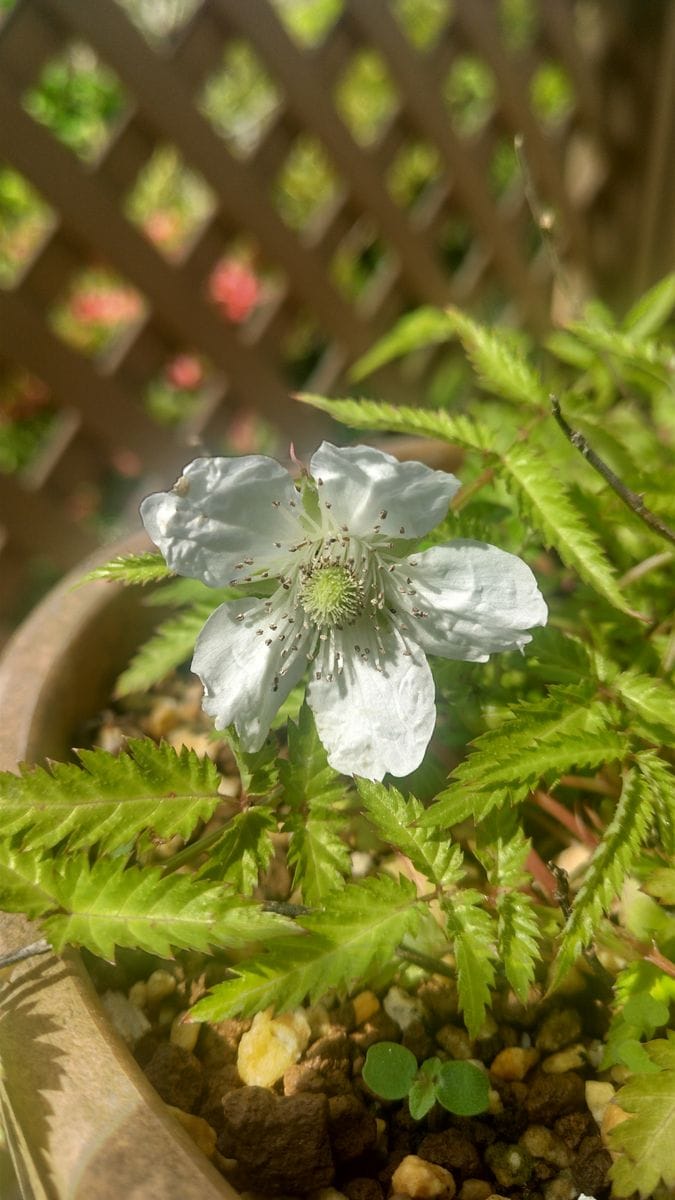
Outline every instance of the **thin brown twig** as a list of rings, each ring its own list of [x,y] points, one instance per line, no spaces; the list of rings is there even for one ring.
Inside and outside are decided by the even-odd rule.
[[[646,507],[641,496],[628,487],[595,452],[581,433],[572,429],[562,414],[558,398],[551,393],[550,399],[555,420],[569,441],[587,460],[592,467],[602,476],[628,508],[633,512],[658,535],[675,545],[675,533],[658,517]]]
[[[396,952],[399,957],[404,959],[433,973],[445,976],[454,980],[456,977],[456,971],[441,960],[437,960],[432,957],[402,945],[398,947]]]

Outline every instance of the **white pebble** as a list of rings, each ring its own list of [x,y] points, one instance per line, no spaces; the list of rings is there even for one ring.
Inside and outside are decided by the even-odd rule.
[[[128,1045],[133,1046],[140,1037],[150,1029],[150,1023],[142,1011],[121,992],[115,991],[106,991],[101,997],[102,1004],[113,1026]]]
[[[401,1162],[392,1176],[391,1185],[395,1192],[399,1192],[416,1200],[432,1200],[437,1197],[441,1200],[450,1200],[455,1194],[455,1184],[452,1174],[441,1166],[422,1159],[415,1155],[408,1155]]]
[[[403,1032],[416,1022],[423,1021],[426,1014],[424,1008],[419,1000],[411,996],[404,990],[397,986],[392,986],[387,993],[383,1002],[383,1006],[386,1013],[399,1027]]]
[[[288,1068],[298,1062],[309,1041],[311,1030],[306,1015],[301,1009],[272,1018],[272,1008],[256,1014],[250,1030],[242,1036],[238,1047],[237,1070],[244,1084],[255,1086],[270,1087],[281,1078]]]
[[[190,1023],[183,1020],[187,1013],[183,1011],[178,1013],[173,1020],[170,1032],[170,1042],[192,1053],[198,1040],[201,1027],[199,1023],[195,1022]]]

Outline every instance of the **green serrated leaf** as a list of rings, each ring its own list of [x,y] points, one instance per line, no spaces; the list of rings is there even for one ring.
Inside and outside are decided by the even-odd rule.
[[[422,826],[443,829],[473,815],[477,821],[484,819],[490,811],[505,804],[521,802],[544,775],[553,779],[575,768],[592,767],[624,757],[629,748],[628,736],[611,728],[616,715],[611,706],[596,698],[594,684],[588,683],[575,688],[556,684],[545,699],[525,702],[514,708],[512,717],[475,740],[473,752],[454,770],[449,787],[442,792],[420,819]]]
[[[0,843],[0,906],[8,910],[43,912],[42,930],[57,953],[66,945],[82,946],[106,959],[113,959],[115,946],[141,949],[161,957],[172,957],[173,947],[208,952],[213,946],[238,947],[284,935],[292,928],[291,922],[234,897],[221,886],[180,874],[164,875],[161,868],[126,867],[121,859],[102,859],[91,865],[85,851],[61,861],[32,859]]]
[[[237,977],[219,985],[191,1011],[198,1020],[217,1020],[236,1015],[250,1015],[271,1005],[279,1010],[297,1007],[307,996],[312,1004],[332,988],[346,989],[356,981],[362,986],[390,962],[403,938],[416,930],[427,913],[426,906],[418,902],[414,885],[403,879],[395,880],[382,876],[346,886],[343,891],[331,895],[329,908],[301,919],[305,935],[276,941],[265,956],[236,966]]]
[[[586,945],[591,941],[601,917],[619,891],[625,878],[638,855],[648,829],[652,813],[652,802],[644,777],[633,769],[625,777],[621,795],[613,817],[593,855],[563,931],[562,939],[554,967],[553,988],[558,984]]]
[[[628,709],[637,716],[643,729],[659,743],[675,746],[675,690],[664,681],[648,676],[629,671],[616,676],[612,682],[612,688],[621,698]]]
[[[363,399],[329,399],[316,395],[305,393],[295,397],[303,402],[328,413],[336,420],[358,429],[379,430],[438,438],[451,444],[483,452],[493,450],[494,438],[488,426],[462,414],[451,414],[442,410],[432,410],[395,405]]]
[[[446,833],[436,830],[432,833],[416,824],[424,812],[422,805],[412,796],[405,799],[397,789],[383,784],[360,779],[358,783],[358,790],[366,812],[382,840],[391,844],[409,859],[417,871],[424,875],[434,886],[445,888],[458,882],[463,872],[463,862],[460,847],[451,842]]]
[[[646,1044],[645,1049],[651,1060],[658,1069],[658,1073],[637,1075],[621,1088],[615,1098],[618,1105],[633,1116],[612,1129],[609,1136],[612,1150],[620,1154],[610,1169],[614,1195],[626,1198],[636,1192],[644,1200],[653,1194],[659,1183],[675,1189],[675,1158],[672,1152],[675,1141],[675,1035],[670,1032],[667,1039],[659,1039]]]
[[[486,870],[488,881],[494,890],[497,918],[497,935],[500,958],[507,978],[519,998],[524,1002],[535,975],[535,965],[538,959],[540,934],[534,901],[521,889],[532,881],[523,866],[531,845],[517,824],[516,814],[511,810],[501,810],[493,813],[478,827],[476,854]]]
[[[663,278],[639,298],[630,308],[623,321],[623,329],[634,338],[648,337],[652,334],[658,332],[668,319],[675,307],[675,272]]]
[[[211,603],[206,602],[169,618],[159,626],[154,635],[145,642],[137,652],[129,665],[119,677],[115,686],[114,694],[118,699],[138,691],[146,691],[192,657],[196,640],[206,621],[215,608]]]
[[[455,336],[453,323],[443,310],[431,307],[423,307],[405,315],[396,322],[391,330],[376,342],[374,346],[355,363],[349,373],[351,379],[359,381],[388,362],[419,349],[449,341]]]
[[[522,505],[524,512],[541,535],[545,544],[554,548],[566,565],[574,569],[580,577],[621,612],[634,615],[620,591],[614,574],[600,542],[572,502],[563,482],[554,472],[544,458],[524,443],[516,443],[503,454],[498,470],[506,485]]]
[[[259,750],[252,752],[245,751],[241,744],[241,740],[234,727],[230,725],[222,735],[230,746],[240,774],[243,794],[248,798],[269,797],[276,787],[279,779],[279,764],[277,754],[278,747],[275,737],[269,735]]]
[[[162,555],[158,553],[148,552],[138,555],[121,555],[95,568],[82,578],[82,583],[94,580],[104,580],[122,583],[126,585],[142,585],[167,579],[173,574],[167,565]]]
[[[461,341],[483,386],[492,394],[516,404],[531,406],[546,410],[549,406],[548,393],[536,371],[529,365],[523,355],[514,348],[512,340],[504,330],[487,328],[456,309],[452,308],[447,311],[447,316]]]
[[[483,906],[485,897],[470,888],[456,893],[451,901],[443,901],[443,909],[446,914],[448,935],[453,941],[457,969],[458,999],[470,1037],[476,1037],[483,1024],[490,999],[490,991],[495,981],[496,930],[495,923]]]
[[[116,756],[102,750],[79,750],[80,765],[53,763],[47,768],[22,768],[20,776],[7,772],[0,774],[0,817],[4,837],[10,837],[25,849],[46,848],[67,840],[69,850],[97,844],[101,851],[110,852],[133,841],[143,830],[151,829],[160,837],[189,837],[199,822],[210,819],[220,798],[218,792],[220,777],[214,763],[185,748],[177,751],[167,744],[158,745],[147,739],[132,739],[127,744],[128,753]]]
[[[672,766],[661,758],[655,752],[643,751],[636,755],[636,765],[644,779],[652,802],[655,821],[659,832],[660,843],[665,853],[672,857],[675,853],[675,772]]]
[[[274,853],[274,846],[270,835],[278,829],[275,814],[263,804],[250,807],[232,818],[216,844],[210,848],[207,864],[199,871],[200,878],[217,879],[228,883],[239,893],[249,895],[258,884],[260,873],[268,867]]]

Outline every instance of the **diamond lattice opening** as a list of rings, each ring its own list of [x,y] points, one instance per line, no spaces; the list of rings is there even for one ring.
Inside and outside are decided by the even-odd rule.
[[[547,62],[538,67],[530,82],[530,98],[532,109],[542,124],[548,127],[555,127],[561,124],[569,114],[574,104],[574,92],[572,83],[568,75],[558,63]]]
[[[101,356],[108,352],[116,342],[144,317],[146,309],[143,298],[137,290],[112,270],[106,267],[86,267],[73,275],[48,313],[49,324],[64,341],[86,355]]]
[[[274,184],[273,196],[276,207],[287,224],[292,228],[299,231],[306,229],[314,216],[328,205],[337,192],[338,180],[318,140],[311,135],[301,134],[296,139]]]
[[[430,48],[439,38],[442,31],[452,19],[453,7],[451,0],[392,0],[392,9],[404,32],[413,45],[418,49],[423,50]]]
[[[57,410],[51,402],[49,390],[43,382],[22,368],[11,365],[0,369],[0,473],[14,473],[30,466],[47,441],[57,415]]]
[[[378,238],[374,227],[370,221],[363,219],[356,223],[338,246],[330,265],[330,276],[335,284],[349,301],[362,300],[372,282],[388,261],[388,256],[384,245]]]
[[[356,52],[335,89],[335,105],[340,115],[358,143],[365,146],[374,143],[396,109],[397,95],[383,59],[377,52],[369,49],[363,49]]]
[[[126,100],[124,91],[116,75],[101,62],[91,47],[78,41],[66,47],[62,53],[46,64],[36,84],[26,91],[22,98],[24,107],[31,116],[45,126],[65,145],[86,162],[97,158],[108,143],[125,107]]]
[[[118,0],[118,2],[149,43],[161,47],[176,36],[199,7],[200,0],[172,0],[159,3],[154,0]]]
[[[443,85],[443,97],[455,128],[462,136],[472,136],[484,125],[493,109],[496,90],[495,79],[490,69],[479,59],[470,55],[463,55],[456,59],[447,75]]]
[[[0,165],[0,288],[10,288],[16,283],[26,265],[30,262],[53,222],[53,211],[25,178],[11,167]]]
[[[249,44],[242,40],[233,40],[226,46],[221,67],[208,78],[198,99],[198,106],[219,135],[223,137],[232,152],[242,157],[248,156],[258,144],[280,102],[280,93]]]
[[[409,143],[398,151],[387,173],[387,183],[390,193],[397,204],[406,209],[413,207],[435,181],[440,177],[442,166],[439,154],[435,148],[425,142],[415,141]]]
[[[215,207],[215,200],[213,194],[200,175],[188,167],[175,147],[167,145],[157,147],[136,178],[133,188],[126,197],[125,210],[132,221],[139,226],[152,243],[170,259],[180,257]]]
[[[522,51],[532,46],[537,35],[539,20],[539,14],[536,0],[500,0],[499,7],[499,18],[500,32],[506,46],[510,50],[516,52]]]
[[[341,15],[344,5],[343,0],[271,0],[279,18],[291,36],[300,46],[307,47],[316,46],[324,40]]]

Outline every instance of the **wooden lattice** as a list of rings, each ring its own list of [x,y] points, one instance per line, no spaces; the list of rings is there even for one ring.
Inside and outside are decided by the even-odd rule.
[[[95,542],[97,534],[73,512],[72,491],[83,484],[98,485],[112,464],[131,460],[144,477],[166,480],[184,462],[190,438],[216,446],[236,408],[255,409],[305,446],[314,442],[319,423],[288,397],[292,383],[323,391],[344,385],[346,369],[406,309],[417,304],[454,302],[539,329],[549,320],[550,272],[519,178],[499,197],[490,187],[490,166],[498,149],[523,133],[534,189],[556,212],[566,261],[606,290],[629,284],[616,252],[632,236],[631,269],[643,283],[667,264],[654,253],[663,243],[667,150],[672,137],[667,84],[656,84],[658,55],[675,57],[674,7],[649,5],[651,21],[640,22],[639,8],[609,1],[538,0],[536,36],[526,48],[509,50],[501,35],[499,0],[454,0],[433,44],[421,50],[410,43],[397,17],[397,0],[343,0],[340,16],[319,45],[301,48],[289,35],[272,0],[204,0],[170,46],[151,47],[114,0],[19,0],[0,30],[0,157],[29,180],[54,213],[50,227],[12,287],[0,294],[0,371],[22,367],[43,382],[59,414],[45,451],[22,477],[0,476],[0,512],[4,536],[0,606],[7,612],[29,555],[42,554],[63,568]],[[94,163],[85,165],[25,110],[23,99],[46,65],[74,41],[85,43],[118,76],[128,99],[123,117]],[[167,258],[128,217],[124,199],[158,146],[169,142],[212,191],[213,207],[179,257]],[[144,309],[123,338],[98,357],[85,356],[56,333],[48,315],[79,269],[101,259],[141,295]],[[235,153],[200,111],[198,96],[233,40],[250,43],[275,87],[279,102],[260,137],[245,155]],[[224,323],[208,299],[206,282],[214,265],[240,235],[256,246],[257,260],[276,281],[251,321],[237,327]],[[300,136],[318,143],[338,183],[332,198],[300,231],[287,225],[275,200],[275,180]],[[356,141],[336,104],[340,80],[363,48],[376,49],[393,83],[394,103],[374,141],[364,147]],[[140,400],[149,379],[187,345],[213,367],[195,413],[175,431],[153,421]],[[460,55],[472,55],[490,67],[496,91],[480,129],[464,135],[452,124],[442,98],[443,81]],[[437,176],[407,209],[397,203],[386,180],[394,157],[413,140],[433,148],[442,166]],[[530,104],[530,81],[541,62],[559,63],[573,85],[570,111],[554,130],[542,127]],[[331,267],[338,247],[362,244],[365,237],[378,242],[376,266],[358,298],[344,295]],[[298,319],[312,324],[315,349],[309,378],[291,379],[283,348]],[[450,221],[466,230],[467,250],[450,270],[444,238]],[[390,368],[379,384],[391,399],[402,398],[411,381]],[[660,119],[653,139],[645,135],[651,111]],[[642,211],[648,226],[640,240],[635,231]],[[594,27],[579,32],[581,16]]]

